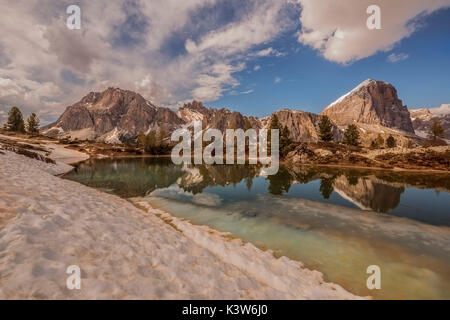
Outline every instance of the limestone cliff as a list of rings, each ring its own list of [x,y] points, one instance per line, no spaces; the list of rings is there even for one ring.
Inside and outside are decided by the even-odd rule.
[[[398,97],[396,89],[389,83],[370,79],[365,81],[351,91],[334,102],[325,109],[322,114],[327,116],[338,125],[344,126],[355,123],[375,125],[380,125],[388,128],[401,130],[413,134],[414,130],[411,121],[409,112],[407,108]]]

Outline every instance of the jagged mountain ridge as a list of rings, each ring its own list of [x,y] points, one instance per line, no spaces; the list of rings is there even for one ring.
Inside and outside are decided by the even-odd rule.
[[[287,109],[283,109],[273,113],[277,115],[279,122],[282,127],[287,126],[290,132],[292,140],[296,142],[315,142],[319,140],[319,131],[318,127],[321,117],[321,116],[316,114],[307,112]],[[334,124],[333,128],[334,138],[338,142],[341,138],[342,134],[338,127]],[[261,119],[261,128],[269,128],[271,116]]]
[[[197,120],[198,121],[203,121],[203,129],[214,128],[223,131],[227,129],[246,129],[253,128],[257,129],[261,128],[260,121],[258,118],[251,116],[245,116],[238,112],[225,109],[206,108],[202,102],[194,101],[191,103],[187,103],[177,111],[177,115],[187,123]]]
[[[202,121],[204,129],[215,128],[224,132],[227,129],[255,129],[268,128],[270,124],[270,116],[262,119],[256,117],[243,115],[238,112],[225,109],[206,108],[201,102],[195,101],[186,104],[175,112],[170,109],[158,107],[146,100],[140,95],[131,91],[123,90],[116,88],[109,88],[103,92],[91,92],[77,103],[67,108],[57,121],[43,128],[44,134],[51,136],[78,138],[79,139],[98,139],[111,143],[118,143],[122,140],[133,139],[141,132],[147,132],[158,129],[163,124],[166,131],[170,132],[193,121]],[[311,113],[284,109],[276,112],[282,126],[287,126],[290,130],[293,141],[318,141],[317,125],[321,116]],[[337,137],[339,133],[336,126],[335,131]]]
[[[260,118],[244,115],[239,112],[226,109],[207,108],[201,102],[195,101],[186,104],[176,111],[166,108],[156,106],[137,93],[116,88],[109,88],[102,92],[91,92],[77,103],[68,107],[56,122],[43,128],[44,134],[61,137],[66,136],[82,139],[97,139],[111,143],[118,143],[122,141],[135,139],[140,132],[149,132],[153,130],[158,130],[161,125],[169,132],[182,127],[195,120],[203,121],[203,128],[216,128],[223,131],[227,129],[269,128],[271,116]],[[362,135],[366,134],[368,129],[373,134],[383,133],[390,134],[397,134],[397,129],[410,137],[414,135],[414,131],[407,107],[398,99],[396,89],[388,83],[369,79],[329,106],[321,114],[328,115],[334,124],[333,131],[336,142],[341,139],[345,125],[358,122]],[[280,125],[289,127],[293,141],[319,141],[318,124],[322,115],[296,110],[283,109],[274,113],[278,116]],[[366,140],[372,139],[371,135],[367,134]]]

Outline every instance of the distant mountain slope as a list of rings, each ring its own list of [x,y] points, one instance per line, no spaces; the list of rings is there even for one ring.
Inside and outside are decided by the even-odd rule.
[[[450,140],[450,104],[446,104],[441,106],[440,108],[426,109],[428,108],[418,109],[414,109],[410,110],[412,123],[417,135],[425,138],[430,133],[430,129],[433,119],[438,119],[445,131],[444,139]]]
[[[191,103],[186,104],[178,110],[177,115],[183,119],[187,123],[196,120],[203,121],[203,126],[205,129],[210,128],[214,128],[223,131],[227,129],[244,129],[253,128],[257,129],[261,127],[259,118],[245,116],[238,112],[225,109],[206,108],[201,102],[195,101]]]
[[[414,130],[411,121],[408,109],[397,96],[397,90],[390,84],[385,82],[368,79],[360,84],[354,89],[334,102],[322,111],[322,115],[326,115],[337,124],[343,126],[355,123],[359,123],[373,125],[380,125],[388,128],[401,130],[410,133],[414,134]]]
[[[290,132],[292,140],[296,142],[300,142],[304,141],[311,142],[315,142],[319,140],[319,131],[318,126],[321,116],[316,114],[294,110],[284,109],[273,113],[277,115],[279,122],[283,127],[287,126]],[[261,119],[261,128],[269,128],[271,116]],[[342,134],[336,125],[333,129],[335,140],[339,141]]]

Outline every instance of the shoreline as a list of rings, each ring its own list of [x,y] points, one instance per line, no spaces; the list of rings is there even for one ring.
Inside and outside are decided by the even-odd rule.
[[[354,165],[346,164],[320,164],[310,163],[294,164],[281,160],[279,164],[288,168],[299,167],[323,167],[336,168],[351,169],[364,170],[385,171],[400,172],[409,173],[407,172],[416,173],[450,174],[450,171],[433,169],[409,169],[397,167],[392,168],[374,167],[370,167]],[[102,160],[107,159],[112,160],[119,159],[144,159],[148,158],[152,159],[165,158],[170,158],[170,155],[127,155],[125,156],[108,156],[99,158],[91,157],[87,159],[81,160],[72,164],[75,165],[91,160]],[[247,163],[243,165],[249,165]]]
[[[71,147],[71,145],[63,144],[59,141],[55,141],[51,139],[45,139],[45,137],[38,137],[36,141],[33,141],[29,138],[12,136],[6,135],[0,132],[0,138],[32,144],[38,143],[41,147],[43,143],[51,154],[48,157],[58,162],[62,162],[71,166],[75,166],[86,161],[108,159],[112,160],[117,159],[144,159],[148,158],[163,159],[171,158],[170,154],[157,155],[145,154],[131,154],[123,155],[119,153],[115,154],[106,154],[81,151],[76,148]],[[411,173],[447,174],[450,174],[449,170],[432,169],[428,167],[418,168],[387,167],[375,166],[365,166],[356,164],[342,163],[330,163],[328,164],[308,162],[300,163],[294,163],[285,159],[280,159],[280,164],[288,168],[301,167],[323,167],[364,170],[385,171]],[[380,154],[390,153],[392,151],[387,149],[381,150]],[[423,148],[407,150],[409,152],[418,150],[424,152]],[[432,150],[436,147],[424,148],[427,150]],[[364,154],[355,153],[355,155],[360,155],[365,156]],[[450,146],[446,146],[447,150],[450,149]],[[372,160],[372,157],[366,158]]]
[[[301,164],[297,165],[293,164],[288,164],[287,167],[322,167],[337,168],[362,170],[385,171],[391,172],[414,173],[421,173],[428,174],[426,173],[437,174],[446,174],[450,175],[450,171],[441,170],[427,169],[407,169],[395,167],[393,168],[371,167],[357,166],[348,165],[330,164]]]

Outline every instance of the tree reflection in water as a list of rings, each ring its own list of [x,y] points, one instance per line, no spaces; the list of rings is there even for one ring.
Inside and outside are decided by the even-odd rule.
[[[405,187],[410,185],[421,188],[436,188],[440,190],[449,191],[450,187],[447,177],[415,174],[417,175],[378,171],[316,167],[285,167],[281,166],[279,172],[274,176],[260,177],[261,167],[252,165],[218,165],[214,166],[198,165],[175,166],[168,158],[124,158],[116,159],[90,160],[80,164],[74,171],[68,174],[66,178],[127,198],[144,196],[157,189],[166,188],[176,184],[185,191],[195,195],[201,193],[208,187],[244,184],[250,193],[254,185],[254,180],[258,178],[267,180],[267,192],[276,196],[281,196],[289,193],[293,184],[308,184],[313,181],[320,181],[319,192],[326,201],[330,200],[334,191],[363,210],[372,210],[378,212],[388,212],[399,205],[401,196],[405,191]]]

